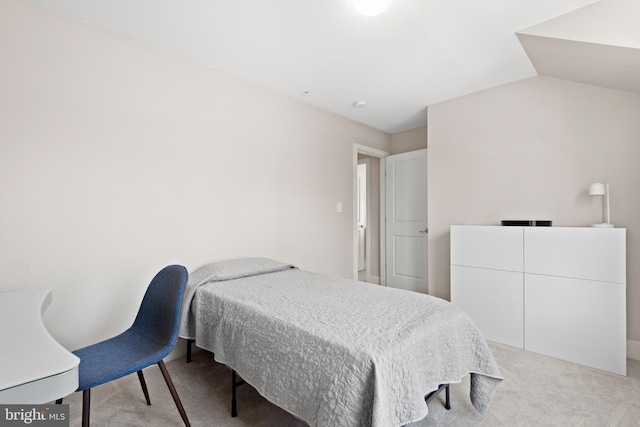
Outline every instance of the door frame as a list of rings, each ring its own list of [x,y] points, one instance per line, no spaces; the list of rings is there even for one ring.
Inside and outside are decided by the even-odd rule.
[[[352,240],[353,244],[352,251],[352,277],[356,280],[358,280],[358,245],[357,210],[357,176],[358,154],[368,155],[367,156],[380,158],[382,164],[386,156],[390,155],[390,153],[364,145],[357,143],[353,143],[352,176],[352,213]],[[382,208],[383,192],[383,187],[381,184],[381,199],[380,203]],[[381,228],[383,227],[383,217],[380,218]],[[381,263],[381,276],[382,276],[383,263]],[[370,269],[368,262],[367,269]],[[381,281],[385,280],[381,277]],[[369,270],[367,270],[369,276]],[[381,257],[383,256],[381,252]]]

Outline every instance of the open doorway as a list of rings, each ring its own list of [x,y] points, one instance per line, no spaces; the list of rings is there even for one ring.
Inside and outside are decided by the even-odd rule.
[[[371,198],[370,191],[370,184],[371,174],[370,167],[371,159],[359,154],[357,169],[357,178],[356,215],[356,219],[358,246],[358,280],[363,281],[371,281],[372,267],[373,262],[372,257],[372,248],[368,247],[371,241],[372,230],[368,229],[374,224],[369,224],[370,221],[369,214]]]
[[[380,201],[380,158],[387,156],[389,153],[354,143],[353,177],[353,277],[358,280],[379,284],[381,283],[380,274],[380,229],[381,208]]]

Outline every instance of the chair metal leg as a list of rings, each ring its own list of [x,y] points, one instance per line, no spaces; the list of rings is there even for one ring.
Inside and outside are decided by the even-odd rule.
[[[89,427],[90,411],[90,390],[92,389],[87,389],[83,391],[83,398],[82,421],[82,427]]]
[[[138,371],[137,370],[137,374],[144,394],[147,404],[147,405],[151,405],[147,387],[146,382],[144,378],[142,370]]]
[[[174,401],[181,416],[184,422],[186,427],[190,427],[190,423],[188,419],[185,411],[175,388],[167,370],[163,360],[161,360],[157,363],[160,369],[170,391]]]

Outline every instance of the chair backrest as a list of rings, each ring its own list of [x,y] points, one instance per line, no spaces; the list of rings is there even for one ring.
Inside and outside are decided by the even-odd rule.
[[[188,278],[188,273],[185,267],[180,265],[170,265],[158,272],[149,285],[142,301],[139,311],[131,328],[137,333],[152,339],[158,344],[168,346],[167,355],[171,350],[177,340],[183,296]]]

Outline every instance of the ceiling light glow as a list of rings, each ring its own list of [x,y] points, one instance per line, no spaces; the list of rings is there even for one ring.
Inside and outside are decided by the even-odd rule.
[[[352,0],[352,4],[355,9],[360,13],[366,16],[374,16],[380,14],[386,10],[393,0]]]

